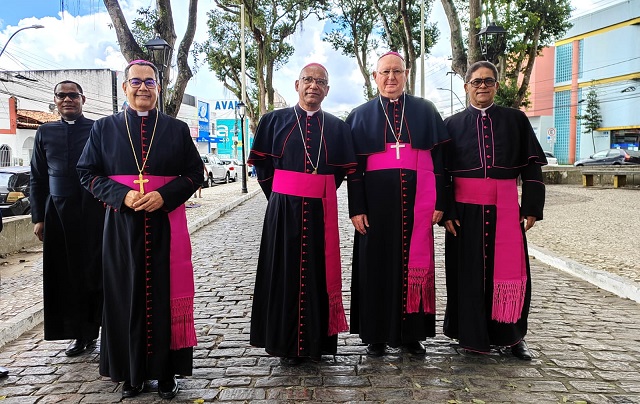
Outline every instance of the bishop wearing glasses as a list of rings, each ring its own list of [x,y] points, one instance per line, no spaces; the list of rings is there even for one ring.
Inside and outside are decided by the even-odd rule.
[[[439,113],[431,102],[405,93],[408,71],[402,55],[391,51],[379,58],[373,77],[378,87],[378,96],[353,110],[346,121],[350,126],[358,165],[355,173],[348,175],[349,214],[356,230],[354,242],[351,311],[351,333],[358,334],[364,343],[368,344],[367,353],[372,356],[384,355],[387,346],[400,347],[414,355],[425,355],[421,341],[435,335],[435,296],[433,236],[433,225],[440,220],[445,205],[441,185],[442,172],[441,147],[449,138]]]
[[[497,69],[491,62],[479,61],[470,66],[465,77],[465,89],[469,97],[469,106],[464,110],[448,118],[445,122],[452,139],[445,149],[445,179],[450,202],[444,218],[446,230],[445,247],[447,302],[444,324],[444,334],[458,340],[461,349],[477,353],[487,353],[497,347],[509,347],[516,357],[523,360],[531,360],[532,356],[524,340],[528,326],[527,320],[531,298],[531,280],[525,233],[543,216],[545,189],[542,179],[541,167],[546,164],[546,158],[526,115],[521,110],[494,105],[494,98],[499,87]],[[522,183],[520,201],[517,181],[519,177]]]
[[[31,162],[30,195],[32,220],[34,224],[34,233],[43,243],[44,336],[46,340],[73,339],[65,351],[66,356],[76,356],[94,347],[98,335],[102,313],[102,275],[101,252],[104,205],[82,187],[76,167],[94,121],[85,117],[83,113],[83,106],[86,100],[81,85],[65,79],[54,87],[54,101],[61,120],[44,124],[36,132]]]
[[[249,160],[255,167],[258,181],[268,201],[261,240],[251,319],[250,343],[281,359],[284,365],[295,365],[309,359],[319,361],[322,354],[336,354],[338,333],[347,330],[347,323],[342,301],[341,267],[336,189],[356,164],[348,126],[340,119],[324,111],[320,105],[329,92],[329,74],[321,64],[311,63],[303,68],[294,84],[300,98],[294,107],[276,110],[264,115],[259,122]]]
[[[125,68],[123,87],[129,105],[125,111],[97,120],[78,164],[82,184],[97,198],[106,204],[103,259],[105,303],[101,339],[100,374],[116,382],[124,382],[121,395],[126,398],[141,394],[147,380],[158,380],[158,393],[163,398],[173,398],[179,389],[174,375],[191,375],[193,351],[196,341],[193,313],[194,307],[194,284],[191,249],[184,204],[202,183],[202,161],[190,135],[187,124],[160,112],[156,106],[159,88],[157,67],[149,62],[136,59]]]

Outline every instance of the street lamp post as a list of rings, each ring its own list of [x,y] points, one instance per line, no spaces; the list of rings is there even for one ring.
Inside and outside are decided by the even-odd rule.
[[[492,22],[489,26],[482,28],[477,34],[479,41],[482,54],[486,60],[497,65],[497,58],[506,50],[506,37],[507,31],[502,27]]]
[[[33,25],[26,27],[21,28],[15,31],[9,38],[5,44],[0,52],[0,56],[3,54],[7,46],[13,37],[19,32],[28,29],[37,29],[44,28],[44,26],[43,25],[35,24],[37,25]]]
[[[156,38],[150,40],[144,44],[151,56],[152,61],[158,69],[159,75],[160,89],[158,97],[159,108],[161,112],[165,112],[164,103],[164,72],[168,66],[172,47],[158,35]]]
[[[239,111],[240,121],[241,138],[242,148],[242,186],[241,193],[248,193],[247,184],[247,176],[245,144],[245,138],[244,123],[246,112],[246,105],[241,101],[236,105]]]

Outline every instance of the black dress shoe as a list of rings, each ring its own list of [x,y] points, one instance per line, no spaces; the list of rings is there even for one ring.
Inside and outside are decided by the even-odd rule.
[[[179,389],[177,381],[174,375],[174,377],[166,380],[162,380],[158,381],[158,393],[161,398],[166,399],[173,399],[177,394]]]
[[[287,366],[294,366],[298,365],[302,363],[302,358],[298,357],[281,357],[280,360],[281,364]]]
[[[125,381],[123,385],[122,392],[122,397],[125,398],[131,398],[136,396],[143,392],[144,388],[144,383],[138,386],[132,386],[130,382],[129,381]]]
[[[0,378],[3,378],[8,376],[9,372],[9,370],[3,367],[0,367]]]
[[[410,353],[414,355],[425,355],[426,351],[425,349],[419,341],[416,341],[412,342],[403,344],[403,347]]]
[[[95,340],[79,339],[75,339],[77,340],[72,341],[69,345],[65,351],[66,356],[73,357],[71,356],[76,356],[82,353],[86,350],[88,346],[95,344]]]
[[[377,357],[383,356],[385,352],[386,343],[374,343],[373,344],[369,344],[366,350],[368,356]]]
[[[521,340],[521,341],[511,347],[511,350],[512,354],[522,360],[530,361],[532,358],[532,354],[528,348],[527,343],[523,340]]]

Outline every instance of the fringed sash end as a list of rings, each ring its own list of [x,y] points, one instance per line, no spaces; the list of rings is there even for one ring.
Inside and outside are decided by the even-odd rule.
[[[504,323],[515,323],[520,319],[524,304],[526,288],[526,277],[519,281],[504,282],[494,283],[492,315],[492,320]]]
[[[194,322],[194,307],[193,309],[194,301],[193,297],[182,297],[171,300],[171,337],[170,350],[177,350],[197,346],[197,340]]]
[[[425,313],[431,314],[435,314],[435,275],[433,271],[430,271],[426,268],[420,267],[422,268],[409,268],[409,275],[407,295],[407,304],[406,313],[418,313],[420,310],[420,303],[422,300],[422,308]]]
[[[342,299],[341,292],[333,293],[329,296],[329,315],[328,336],[335,335],[341,332],[348,331],[348,325],[343,305]]]

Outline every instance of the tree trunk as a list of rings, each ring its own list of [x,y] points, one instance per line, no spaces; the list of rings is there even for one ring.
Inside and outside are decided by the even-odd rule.
[[[120,6],[118,0],[103,0],[111,19],[114,27],[121,52],[127,61],[145,58],[145,53],[136,42],[123,14]]]
[[[196,29],[197,21],[197,6],[198,0],[190,0],[188,12],[188,24],[183,38],[179,46],[177,54],[177,68],[178,72],[174,86],[169,98],[165,102],[165,112],[171,116],[176,117],[179,111],[184,93],[189,80],[194,76],[188,64],[189,50],[192,45]],[[168,83],[169,76],[165,74],[166,82]]]
[[[467,68],[467,55],[463,39],[461,26],[457,11],[455,7],[454,0],[441,0],[450,27],[451,35],[452,63],[451,67],[454,72],[463,78]]]

